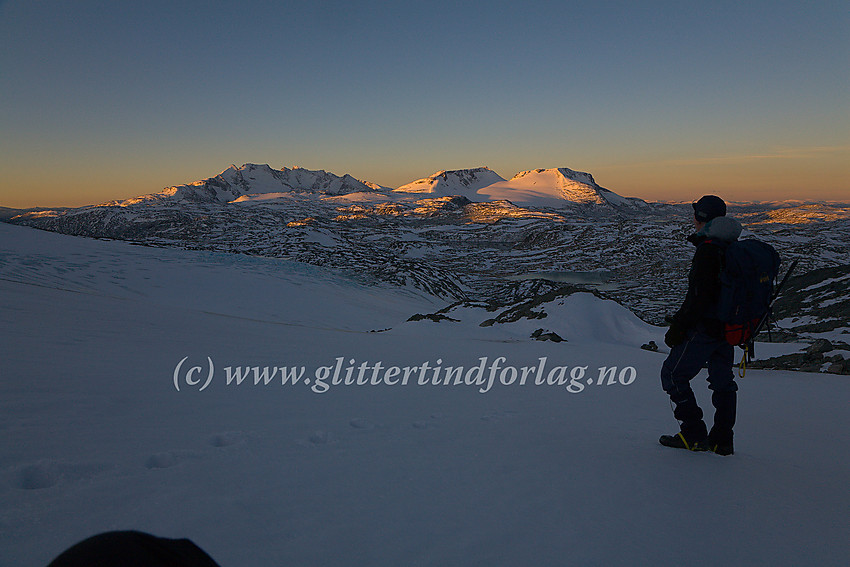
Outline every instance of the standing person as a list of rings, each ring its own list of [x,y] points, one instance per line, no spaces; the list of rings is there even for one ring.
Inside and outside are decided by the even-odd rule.
[[[688,278],[688,289],[683,303],[671,320],[671,325],[665,336],[665,342],[672,350],[660,369],[662,386],[674,405],[674,416],[680,423],[680,431],[674,435],[662,435],[659,441],[662,445],[698,451],[709,450],[721,455],[731,455],[733,451],[733,427],[736,419],[737,387],[732,368],[734,364],[734,347],[724,339],[724,324],[716,318],[721,287],[720,274],[724,266],[726,246],[737,239],[743,229],[737,220],[726,216],[726,203],[715,195],[706,195],[693,204],[695,233],[687,239],[696,246]],[[712,391],[712,403],[715,409],[713,427],[708,431],[690,383],[703,367],[707,367],[709,387]]]

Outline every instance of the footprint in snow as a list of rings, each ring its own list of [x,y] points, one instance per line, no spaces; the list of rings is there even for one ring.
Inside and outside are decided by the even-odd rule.
[[[17,487],[24,490],[37,490],[51,487],[57,484],[61,479],[61,473],[57,463],[50,461],[45,461],[38,463],[24,466],[18,473]]]
[[[333,444],[337,443],[338,441],[337,437],[329,431],[323,430],[315,430],[305,438],[297,439],[295,443],[303,447],[315,447]]]
[[[51,460],[43,460],[38,462],[20,466],[14,473],[13,485],[22,490],[37,490],[49,488],[63,482],[74,482],[91,478],[112,467],[104,464],[63,462]]]
[[[430,419],[424,420],[417,420],[411,424],[413,428],[418,429],[426,429],[438,426],[437,425],[437,421],[442,417],[441,414],[431,414]]]
[[[149,469],[161,469],[173,467],[184,461],[191,459],[196,459],[200,457],[198,453],[191,451],[167,451],[150,455],[145,463],[145,467]]]
[[[369,420],[364,418],[355,418],[350,420],[349,424],[352,428],[356,429],[365,430],[371,430],[376,428],[376,425]]]
[[[221,448],[243,443],[245,439],[245,434],[240,431],[229,431],[216,434],[210,438],[209,443],[211,446]]]
[[[308,437],[307,441],[312,445],[318,446],[331,444],[336,442],[336,438],[331,432],[323,430],[316,430]]]
[[[520,413],[512,410],[505,410],[499,411],[492,412],[481,417],[482,420],[487,421],[499,421],[503,419],[507,419],[518,416]]]

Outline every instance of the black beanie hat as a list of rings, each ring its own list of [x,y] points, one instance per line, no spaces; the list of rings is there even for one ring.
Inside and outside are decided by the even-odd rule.
[[[726,216],[726,203],[720,198],[713,195],[705,195],[696,202],[692,204],[694,211],[694,215],[697,220],[701,222],[707,222],[717,217]]]

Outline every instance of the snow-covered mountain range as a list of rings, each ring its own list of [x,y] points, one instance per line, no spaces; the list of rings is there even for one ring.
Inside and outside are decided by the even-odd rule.
[[[227,203],[245,196],[258,194],[273,195],[308,192],[338,195],[375,190],[375,186],[357,180],[347,174],[341,177],[321,170],[315,171],[299,168],[274,170],[267,165],[246,164],[241,167],[233,165],[214,177],[192,183],[166,188],[162,192],[119,201],[110,201],[101,206],[126,206],[154,202],[194,202]]]
[[[541,208],[560,208],[576,205],[589,205],[648,208],[648,203],[639,199],[622,197],[598,185],[589,173],[575,171],[568,168],[539,169],[520,172],[507,181],[487,167],[480,168],[438,172],[433,175],[402,186],[393,191],[403,193],[429,195],[435,197],[459,195],[474,201],[508,201],[518,206]]]
[[[511,180],[497,182],[479,190],[478,194],[491,200],[504,199],[519,205],[531,207],[561,207],[565,202],[585,205],[612,206],[616,208],[631,207],[648,207],[647,202],[634,198],[625,198],[599,186],[590,174],[574,171],[568,168],[558,168],[556,169],[539,169],[517,173]]]
[[[526,170],[507,180],[486,167],[440,172],[394,189],[324,171],[250,164],[230,167],[214,177],[135,198],[79,208],[0,211],[0,219],[68,234],[127,240],[142,244],[240,253],[293,260],[338,269],[399,286],[412,286],[448,300],[519,301],[555,289],[562,283],[539,280],[514,281],[519,274],[560,271],[583,272],[603,270],[611,274],[606,292],[648,321],[658,323],[681,300],[692,247],[684,241],[690,229],[690,204],[649,203],[640,199],[623,197],[598,185],[591,174],[564,168]],[[775,245],[789,265],[791,258],[800,260],[800,272],[845,265],[850,254],[850,206],[831,204],[732,204],[729,211],[746,225],[745,236],[757,236]]]
[[[241,167],[233,165],[218,175],[204,180],[167,188],[160,192],[123,200],[106,202],[100,206],[126,206],[154,202],[196,202],[225,203],[248,200],[253,196],[261,196],[262,200],[282,198],[289,194],[317,194],[325,196],[335,196],[365,193],[379,193],[393,199],[407,199],[461,196],[473,201],[509,201],[516,205],[541,208],[559,208],[577,205],[648,206],[640,199],[622,197],[598,185],[590,174],[565,168],[541,169],[520,172],[508,181],[486,167],[438,172],[432,175],[392,189],[370,182],[358,180],[347,174],[340,176],[322,170],[314,171],[298,167],[292,168],[273,169],[268,165],[246,164]],[[360,199],[371,200],[369,195],[362,195]]]
[[[503,178],[493,171],[486,167],[449,171],[440,171],[432,175],[398,187],[395,191],[401,193],[417,194],[438,197],[460,195],[472,200],[477,200],[479,190],[499,182],[504,182]]]

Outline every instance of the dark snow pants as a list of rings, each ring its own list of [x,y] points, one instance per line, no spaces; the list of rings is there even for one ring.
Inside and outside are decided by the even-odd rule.
[[[710,435],[715,442],[731,442],[736,417],[737,385],[734,379],[733,367],[734,363],[734,348],[724,340],[712,337],[698,329],[689,332],[684,342],[672,348],[669,355],[662,365],[661,374],[662,387],[669,396],[674,405],[674,416],[681,424],[681,432],[689,442],[696,442],[706,438],[707,432],[702,410],[698,404],[690,383],[703,367],[707,367],[709,387],[712,391],[712,403],[715,409],[714,422]]]

